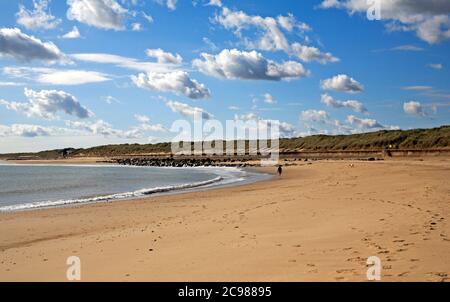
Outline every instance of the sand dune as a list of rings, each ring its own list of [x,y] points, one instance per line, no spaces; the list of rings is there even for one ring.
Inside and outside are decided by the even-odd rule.
[[[52,209],[0,215],[0,281],[66,281],[66,259],[73,255],[81,257],[82,281],[343,281],[366,281],[367,257],[378,256],[382,262],[382,281],[450,281],[450,186],[450,159],[435,159],[422,161],[350,162],[346,161],[302,163],[298,166],[286,167],[283,178],[239,187],[105,204],[88,205],[75,208]]]

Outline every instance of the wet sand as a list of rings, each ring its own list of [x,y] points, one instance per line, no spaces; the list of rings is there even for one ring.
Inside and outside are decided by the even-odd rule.
[[[382,262],[382,281],[450,281],[450,275],[450,159],[438,158],[421,161],[409,160],[372,162],[328,161],[312,162],[286,167],[282,178],[237,187],[119,202],[6,214],[0,214],[0,281],[66,281],[66,261],[69,256],[78,256],[81,260],[82,281],[366,281],[367,257],[378,256]]]

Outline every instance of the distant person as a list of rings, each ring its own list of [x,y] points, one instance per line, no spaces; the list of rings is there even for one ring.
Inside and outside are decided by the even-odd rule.
[[[278,167],[278,174],[281,178],[283,171],[283,169],[281,165]]]

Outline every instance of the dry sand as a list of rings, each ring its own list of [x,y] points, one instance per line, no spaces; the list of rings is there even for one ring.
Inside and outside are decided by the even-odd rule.
[[[366,281],[366,261],[369,256],[378,256],[382,262],[382,281],[450,281],[450,159],[436,159],[423,161],[354,162],[353,169],[348,161],[303,163],[299,166],[286,167],[283,178],[244,186],[138,200],[0,215],[0,281],[66,281],[66,258],[73,255],[81,257],[82,281],[346,281]]]

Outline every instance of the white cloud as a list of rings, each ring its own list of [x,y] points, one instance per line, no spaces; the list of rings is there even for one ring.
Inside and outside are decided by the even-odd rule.
[[[326,123],[328,122],[330,118],[327,112],[326,112],[322,110],[315,110],[312,109],[304,111],[300,114],[300,118],[302,121],[309,122],[315,122]]]
[[[144,12],[142,12],[142,14],[144,18],[145,19],[146,19],[148,23],[153,23],[154,21],[154,20],[152,16],[147,14]]]
[[[46,119],[56,119],[56,113],[60,111],[65,113],[68,115],[72,115],[81,118],[89,118],[94,114],[88,109],[80,104],[76,98],[72,95],[63,91],[47,90],[36,91],[25,88],[24,93],[28,100],[26,103],[14,102],[9,102],[4,100],[0,100],[0,104],[4,105],[9,109],[22,113],[30,117],[36,117]]]
[[[427,86],[420,85],[416,86],[406,86],[401,88],[404,90],[420,91],[431,90],[434,88],[431,86]]]
[[[221,0],[209,0],[209,1],[208,5],[213,6],[222,7],[222,5],[223,5]]]
[[[254,42],[244,38],[244,43],[250,48],[254,48],[268,51],[279,50],[289,51],[290,47],[288,40],[282,31],[282,29],[291,29],[295,27],[301,27],[301,23],[296,21],[292,14],[284,18],[280,17],[278,19],[271,17],[251,16],[242,11],[233,11],[226,7],[224,7],[219,15],[216,16],[215,21],[227,29],[234,30],[236,35],[242,39],[242,31],[252,27],[256,28],[262,34]]]
[[[33,0],[34,10],[30,10],[26,9],[23,5],[19,5],[19,11],[16,15],[17,19],[16,22],[29,30],[44,29],[48,30],[51,29],[55,29],[61,22],[61,20],[52,15],[48,10],[49,1],[45,0]]]
[[[367,110],[361,102],[354,100],[349,100],[345,101],[335,100],[334,98],[327,94],[323,94],[321,97],[321,102],[328,106],[328,107],[341,108],[347,108],[351,109],[356,112],[363,113],[367,111]]]
[[[436,70],[440,70],[443,69],[443,65],[439,63],[435,64],[428,64],[427,66],[431,68]]]
[[[61,37],[64,39],[77,39],[81,37],[81,35],[77,27],[75,26],[73,26],[72,30],[69,32],[68,32]]]
[[[174,10],[176,9],[176,5],[178,1],[179,0],[167,0],[167,6],[170,10]]]
[[[321,52],[318,48],[309,46],[306,46],[299,43],[293,43],[291,46],[291,53],[298,58],[303,61],[306,62],[316,61],[322,64],[325,64],[329,62],[338,62],[341,61],[330,53],[325,53]]]
[[[194,107],[190,106],[187,104],[175,101],[170,100],[166,102],[167,107],[169,107],[173,112],[178,113],[184,116],[194,118],[201,118],[207,120],[215,118],[212,114],[199,107]]]
[[[96,135],[100,135],[106,137],[115,136],[113,137],[132,139],[142,138],[142,130],[135,128],[127,131],[115,129],[112,126],[112,125],[102,120],[98,120],[95,122],[90,122],[70,121],[66,121],[66,125],[71,128],[80,130]]]
[[[156,59],[158,63],[163,64],[174,64],[178,65],[182,64],[183,59],[182,58],[179,54],[173,54],[165,51],[159,48],[157,49],[147,49],[146,52],[147,56],[151,57]]]
[[[386,127],[382,125],[377,121],[373,119],[362,119],[351,115],[347,117],[347,121],[352,125],[355,125],[362,128],[377,128],[382,129],[386,128]]]
[[[159,5],[163,5],[167,7],[169,9],[173,11],[174,10],[176,10],[176,7],[178,0],[155,0]]]
[[[135,118],[140,124],[137,128],[145,132],[166,132],[167,130],[165,127],[160,124],[151,124],[150,121],[151,121],[149,117],[144,115],[137,115],[139,114],[135,115]]]
[[[386,27],[392,31],[415,31],[417,36],[421,39],[431,44],[437,43],[450,38],[450,2],[447,0],[435,0],[431,1],[415,0],[379,0],[379,6],[381,9],[381,19],[387,22]],[[365,0],[324,0],[321,5],[322,8],[335,8],[344,9],[351,13],[361,13],[365,15],[372,3],[370,3]]]
[[[0,81],[0,87],[10,87],[23,86],[24,84],[25,83],[15,82],[10,82]]]
[[[363,85],[362,85],[357,81],[347,75],[343,74],[340,74],[328,79],[321,81],[321,85],[322,89],[327,90],[334,90],[342,92],[353,93],[355,93],[363,91],[364,89]]]
[[[131,127],[129,130],[124,130],[116,129],[109,123],[102,120],[98,120],[94,122],[74,121],[66,121],[66,126],[71,129],[78,130],[91,134],[106,137],[114,137],[124,139],[140,139],[145,138],[147,132],[164,132],[168,131],[160,124],[152,125],[150,122],[150,118],[144,115],[135,115],[136,120],[140,123],[138,126]]]
[[[125,29],[124,23],[128,13],[128,10],[124,8],[115,0],[66,0],[69,7],[67,14],[67,18],[70,20],[75,20],[82,23],[102,29],[120,31]]]
[[[116,98],[112,96],[105,96],[107,97],[103,97],[103,99],[106,103],[110,105],[114,103],[120,103],[120,101]]]
[[[218,78],[233,79],[262,80],[272,80],[276,81],[284,79],[293,79],[308,76],[309,72],[300,63],[293,61],[289,61],[282,63],[277,63],[263,57],[263,55],[255,51],[247,52],[234,49],[225,49],[217,55],[213,55],[205,53],[201,54],[202,59],[197,59],[192,62],[194,66],[204,73]]]
[[[424,51],[424,49],[420,47],[413,45],[402,45],[400,46],[399,46],[391,48],[392,51],[414,51],[418,52],[420,51]]]
[[[17,28],[0,28],[0,56],[12,58],[24,62],[29,62],[35,60],[40,60],[48,63],[67,62],[64,54],[60,51],[56,45],[51,42],[44,42],[32,36],[27,35],[21,32],[21,30]]]
[[[250,135],[255,134],[257,137],[246,137],[246,139],[261,139],[274,138],[278,136],[282,138],[292,137],[296,134],[296,129],[293,125],[288,123],[275,120],[268,120],[264,119],[253,113],[242,114],[242,115],[237,114],[236,113],[234,117],[235,121],[242,121],[247,124],[241,125],[251,131]],[[267,133],[270,132],[270,135]]]
[[[45,127],[40,126],[36,125],[22,124],[14,124],[10,126],[0,125],[0,137],[15,136],[30,138],[42,136],[49,136],[51,130]]]
[[[420,116],[425,116],[425,112],[424,112],[422,104],[419,102],[413,101],[409,101],[411,102],[405,102],[403,105],[404,112],[409,115]]]
[[[245,114],[241,114],[243,115],[235,114],[234,119],[237,120],[247,121],[254,120],[258,120],[259,118],[256,114],[252,113],[249,113]]]
[[[317,134],[336,135],[361,133],[370,131],[387,130],[396,130],[400,128],[397,126],[385,126],[381,124],[376,120],[372,119],[365,119],[359,118],[353,115],[349,115],[344,122],[331,118],[327,112],[322,110],[315,110],[314,109],[303,111],[300,115],[300,120],[307,131],[305,132],[301,132],[301,136],[305,136]]]
[[[195,80],[191,79],[187,73],[183,71],[175,71],[171,72],[163,73],[154,72],[142,73],[136,76],[131,77],[136,86],[162,92],[172,92],[178,95],[183,95],[189,98],[196,99],[202,99],[211,97],[211,94],[204,84],[202,84]]]
[[[330,62],[336,62],[340,61],[330,53],[324,53],[315,47],[302,45],[301,43],[297,42],[290,44],[284,32],[292,33],[295,30],[301,34],[312,29],[307,24],[297,21],[294,15],[290,14],[283,16],[278,16],[277,18],[269,17],[264,17],[256,15],[249,15],[242,11],[233,11],[224,7],[219,15],[216,16],[215,21],[227,29],[232,30],[243,42],[248,49],[259,49],[267,51],[272,51],[281,50],[292,56],[294,56],[305,62],[317,61],[322,64]],[[245,37],[243,32],[251,28],[255,28],[257,37],[253,39]]]
[[[124,57],[116,55],[111,54],[99,53],[81,53],[69,55],[75,60],[93,63],[112,64],[123,68],[140,71],[159,72],[172,72],[175,66],[167,64],[161,64],[157,63],[140,61],[133,58]]]
[[[136,114],[135,117],[136,120],[141,123],[148,123],[150,122],[150,118],[149,117],[144,115],[140,115]]]
[[[103,82],[110,80],[109,76],[105,74],[93,71],[48,68],[30,67],[3,67],[3,73],[11,77],[20,78],[31,80],[41,84],[64,85],[69,86]]]
[[[276,102],[274,98],[271,94],[267,93],[265,94],[264,95],[264,102],[267,104],[276,104]]]
[[[133,23],[132,26],[132,31],[139,32],[143,30],[142,25],[139,23]]]

